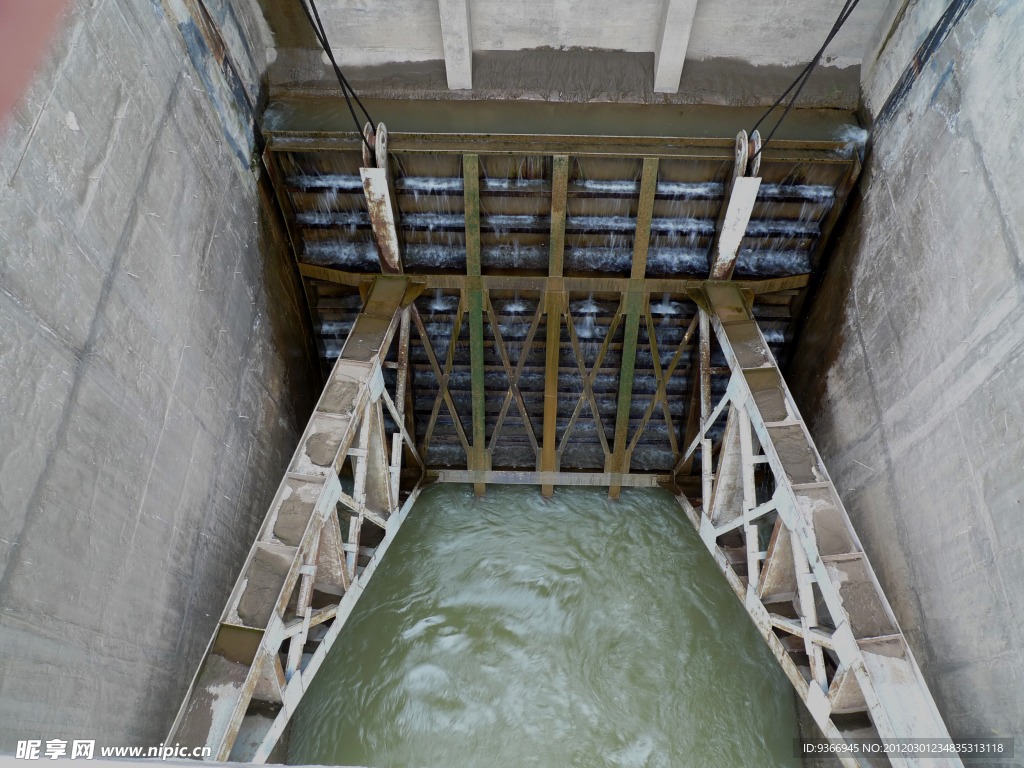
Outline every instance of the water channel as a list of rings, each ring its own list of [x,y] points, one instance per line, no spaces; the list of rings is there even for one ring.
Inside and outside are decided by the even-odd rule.
[[[447,485],[430,488],[421,495],[293,718],[288,762],[378,767],[536,766],[541,767],[798,766],[791,753],[797,732],[795,702],[790,685],[674,499],[660,489],[623,489],[620,501],[610,501],[602,488],[557,488],[552,500],[542,500],[536,487],[489,486],[485,499],[474,499],[471,486]]]

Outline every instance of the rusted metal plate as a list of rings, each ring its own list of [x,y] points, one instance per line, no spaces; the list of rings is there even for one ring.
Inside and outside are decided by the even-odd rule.
[[[741,242],[746,232],[762,180],[756,177],[740,177],[734,179],[723,221],[717,235],[710,275],[712,280],[727,280],[731,278]]]
[[[382,168],[361,168],[360,171],[374,237],[378,247],[380,258],[391,270],[399,270],[401,263],[400,248],[386,170]]]

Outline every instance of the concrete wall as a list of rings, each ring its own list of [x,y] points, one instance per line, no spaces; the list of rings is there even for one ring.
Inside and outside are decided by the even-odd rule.
[[[792,82],[825,39],[844,3],[840,0],[762,0],[753,11],[747,0],[699,0],[693,13],[692,27],[677,40],[668,26],[666,47],[686,54],[678,92],[654,93],[654,61],[668,0],[548,0],[544,2],[468,0],[472,66],[472,89],[450,91],[448,87],[439,0],[383,0],[369,4],[354,4],[340,0],[319,0],[317,5],[337,61],[361,94],[385,98],[458,99],[538,99],[552,101],[602,101],[743,106],[770,105]],[[259,0],[271,28],[274,64],[271,68],[271,96],[336,90],[334,75],[298,4]],[[833,42],[800,97],[801,106],[855,108],[859,98],[859,65],[891,0],[862,0]]]
[[[520,51],[475,51],[473,55],[473,89],[449,90],[444,60],[344,68],[345,76],[363,98],[459,101],[527,100],[560,103],[614,103],[664,105],[714,105],[732,107],[761,107],[755,121],[792,83],[804,66],[756,66],[740,59],[721,58],[686,61],[677,93],[657,93],[653,90],[655,54],[609,51],[540,49]],[[274,102],[295,97],[324,97],[336,100],[343,98],[332,69],[322,62],[322,53],[312,49],[277,49],[269,73],[271,98]],[[859,66],[837,67],[817,67],[799,97],[799,107],[856,110],[859,100]]]
[[[667,0],[636,0],[626,3],[611,0],[547,0],[543,2],[496,0],[469,0],[471,39],[475,51],[515,51],[547,48],[556,50],[591,49],[637,52],[655,51]],[[745,0],[699,0],[689,40],[671,41],[685,48],[690,58],[738,58],[756,65],[803,65],[812,57],[828,33],[843,6],[843,0],[761,0],[754,12]],[[444,58],[439,0],[383,0],[365,5],[337,0],[318,0],[317,6],[336,57],[341,66],[363,66]],[[860,64],[866,44],[889,0],[862,0],[832,44],[826,65],[842,67]],[[316,46],[299,5],[260,0],[280,48]]]
[[[47,62],[0,135],[0,754],[26,738],[96,738],[102,744],[155,745],[163,739],[310,409],[319,382],[294,268],[266,189],[226,142],[222,113],[213,106],[169,8],[150,0],[81,0],[69,10]],[[250,96],[258,95],[265,48],[242,37],[254,17],[243,6],[211,3],[211,13],[238,11],[229,51],[255,50],[242,80]]]
[[[889,120],[876,125],[858,201],[845,222],[826,277],[809,315],[790,379],[854,523],[953,735],[1024,736],[1024,261],[1024,198],[1020,193],[1022,131],[1024,127],[1024,2],[978,0],[929,60]],[[896,4],[895,27],[881,30],[878,55],[862,65],[866,108],[874,117],[948,4],[914,0]]]

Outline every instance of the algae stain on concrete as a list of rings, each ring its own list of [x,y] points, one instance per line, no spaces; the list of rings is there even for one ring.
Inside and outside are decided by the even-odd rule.
[[[557,489],[554,499],[542,502],[535,488],[489,487],[486,498],[475,500],[470,487],[440,486],[424,492],[294,716],[289,762],[378,766],[738,766],[797,766],[791,750],[797,729],[793,690],[671,496],[661,490],[624,490],[619,502],[609,501],[603,489]]]

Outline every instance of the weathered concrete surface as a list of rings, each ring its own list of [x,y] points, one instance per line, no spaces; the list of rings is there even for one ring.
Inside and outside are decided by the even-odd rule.
[[[310,409],[318,382],[304,310],[283,235],[266,190],[228,147],[221,122],[197,76],[179,31],[160,4],[146,0],[100,0],[73,4],[45,65],[0,137],[0,753],[13,752],[18,738],[96,738],[100,744],[159,744],[166,732]],[[260,84],[251,72],[245,86],[257,94]]]
[[[556,102],[610,102],[644,104],[714,104],[733,107],[769,106],[794,80],[805,65],[754,65],[740,58],[716,58],[687,61],[677,93],[659,93],[654,90],[654,54],[621,51],[559,50],[549,48],[514,51],[474,51],[472,89],[449,91],[443,59],[346,68],[345,75],[362,97],[392,99],[468,100],[526,100]],[[273,100],[298,95],[329,95],[342,98],[333,70],[323,64],[321,53],[306,49],[280,49],[270,69],[270,95]],[[854,110],[859,102],[859,65],[819,67],[811,76],[798,101],[799,106]]]
[[[1024,279],[1024,199],[1020,194],[1024,85],[1024,3],[979,0],[929,62],[891,121],[876,127],[858,202],[847,218],[825,280],[809,316],[789,377],[839,491],[953,735],[1024,736]],[[896,27],[881,35],[880,61],[864,63],[866,104],[876,112],[937,18],[936,3],[907,3]]]
[[[580,49],[654,53],[664,18],[665,0],[636,0],[626,3],[609,0],[557,0],[509,3],[504,0],[469,0],[471,36],[475,51],[516,51],[545,48],[559,50]],[[679,41],[690,60],[725,57],[739,58],[756,65],[802,66],[814,55],[844,5],[843,0],[762,0],[753,11],[747,0],[701,0],[697,5],[689,41]],[[370,4],[354,4],[340,0],[318,0],[317,7],[338,63],[343,66],[369,66],[395,62],[444,59],[441,17],[437,0],[383,0]],[[869,39],[891,0],[862,0],[837,38],[822,64],[842,67],[860,64]],[[259,0],[273,33],[277,48],[315,48],[316,42],[298,4]]]
[[[467,0],[472,54],[471,89],[463,77],[455,91],[448,89],[441,16],[437,0],[384,0],[359,8],[338,0],[319,0],[318,5],[335,57],[359,92],[380,98],[461,99],[536,99],[554,101],[602,101],[749,106],[770,104],[789,86],[826,37],[844,3],[807,0],[765,0],[753,12],[747,0],[700,0],[692,14],[692,26],[666,28],[666,0],[642,0],[626,3],[609,0],[557,0],[540,3],[508,3],[501,0]],[[268,20],[272,38],[271,97],[335,91],[334,74],[298,4],[259,0]],[[802,106],[855,108],[859,99],[858,70],[881,19],[886,18],[892,0],[862,0],[840,33],[836,36],[799,99]],[[682,79],[673,68],[673,86],[655,88],[654,51],[682,59]]]

